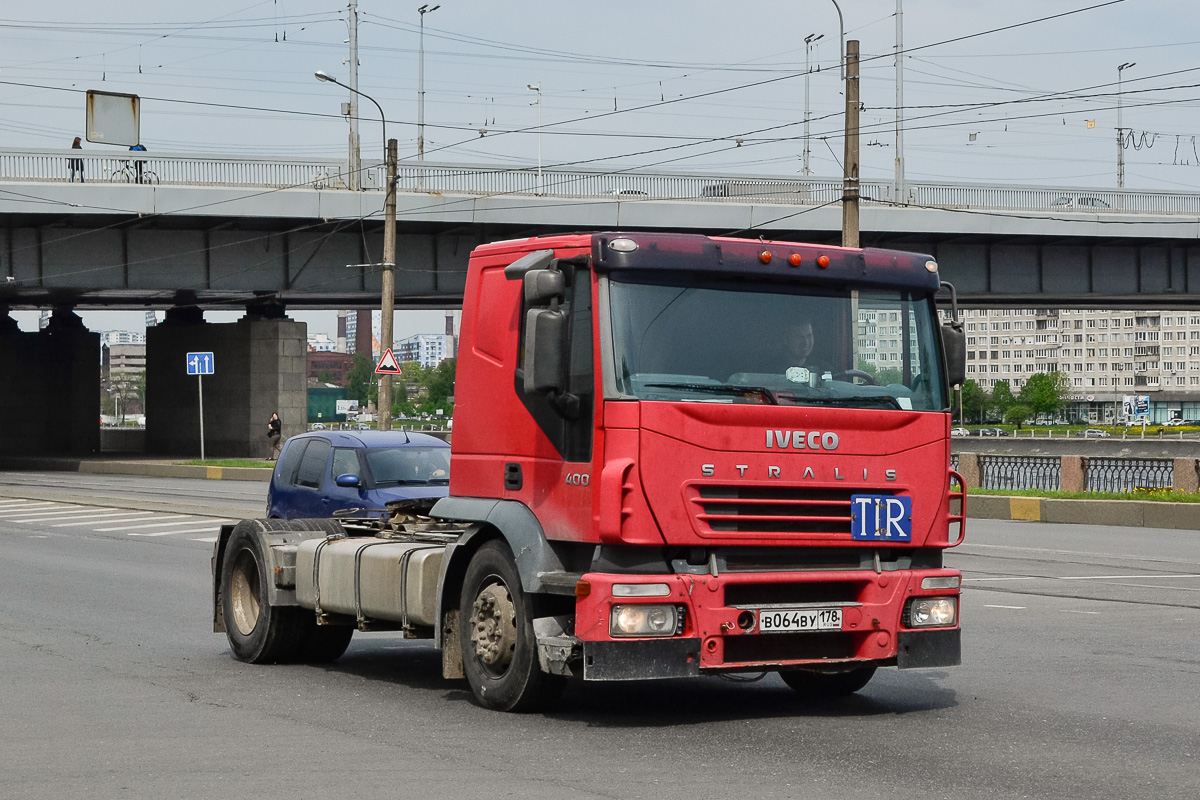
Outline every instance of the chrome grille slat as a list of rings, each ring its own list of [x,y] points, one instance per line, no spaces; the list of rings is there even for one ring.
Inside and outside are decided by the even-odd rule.
[[[864,493],[891,494],[892,490],[873,487],[840,488],[787,485],[751,485],[694,483],[686,487],[685,494],[692,516],[705,532],[717,535],[729,533],[793,535],[802,534],[822,539],[837,538],[849,539],[851,526],[851,495]]]

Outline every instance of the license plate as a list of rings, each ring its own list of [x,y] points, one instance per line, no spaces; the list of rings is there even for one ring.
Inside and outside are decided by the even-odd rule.
[[[910,542],[912,538],[912,497],[900,495],[857,495],[851,495],[851,538],[858,541],[895,542]]]
[[[760,609],[758,617],[758,633],[783,633],[811,631],[842,630],[842,608],[785,608],[783,609]]]

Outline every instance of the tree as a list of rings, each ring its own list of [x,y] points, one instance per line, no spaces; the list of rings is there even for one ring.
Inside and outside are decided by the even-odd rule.
[[[883,385],[898,384],[903,382],[903,376],[899,369],[891,368],[886,368],[880,369],[874,364],[864,359],[859,359],[858,364],[858,370],[870,374],[875,380],[878,385]]]
[[[1003,417],[1007,410],[1017,402],[1012,392],[1008,380],[996,381],[991,394],[992,407]]]
[[[1021,403],[1014,403],[1007,408],[1004,413],[1004,422],[1016,425],[1018,429],[1029,419],[1032,414],[1031,410],[1028,406]]]
[[[355,354],[352,367],[346,378],[347,399],[358,400],[361,406],[376,402],[377,396],[377,387],[374,380],[374,372],[371,360],[362,354]]]
[[[973,418],[982,424],[986,412],[992,402],[990,394],[973,379],[965,380],[962,389],[962,402],[964,414],[967,418]]]
[[[1029,408],[1033,416],[1054,413],[1065,405],[1070,391],[1069,381],[1061,372],[1036,373],[1028,379],[1019,394],[1020,402]]]
[[[426,383],[430,403],[439,406],[445,406],[449,398],[454,395],[454,391],[456,368],[456,359],[444,359],[432,370],[427,374]]]

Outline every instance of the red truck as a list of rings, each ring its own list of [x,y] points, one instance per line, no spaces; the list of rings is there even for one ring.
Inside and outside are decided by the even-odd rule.
[[[964,341],[957,315],[941,326],[934,298],[942,287],[934,259],[906,252],[668,233],[587,233],[515,240],[480,246],[470,257],[457,370],[450,495],[430,507],[396,504],[388,520],[249,520],[223,528],[213,555],[214,630],[225,632],[235,657],[250,662],[333,660],[343,653],[354,630],[392,630],[436,640],[447,678],[465,677],[480,704],[502,710],[530,710],[550,704],[570,676],[603,681],[774,671],[801,693],[839,695],[862,689],[879,666],[942,667],[960,663],[959,572],[944,566],[943,552],[964,539],[965,500],[961,481],[950,467],[950,386],[963,380]]]

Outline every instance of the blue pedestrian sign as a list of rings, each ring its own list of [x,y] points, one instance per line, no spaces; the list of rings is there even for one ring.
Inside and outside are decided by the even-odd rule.
[[[214,374],[215,368],[215,361],[212,352],[187,353],[187,375],[210,375]]]

